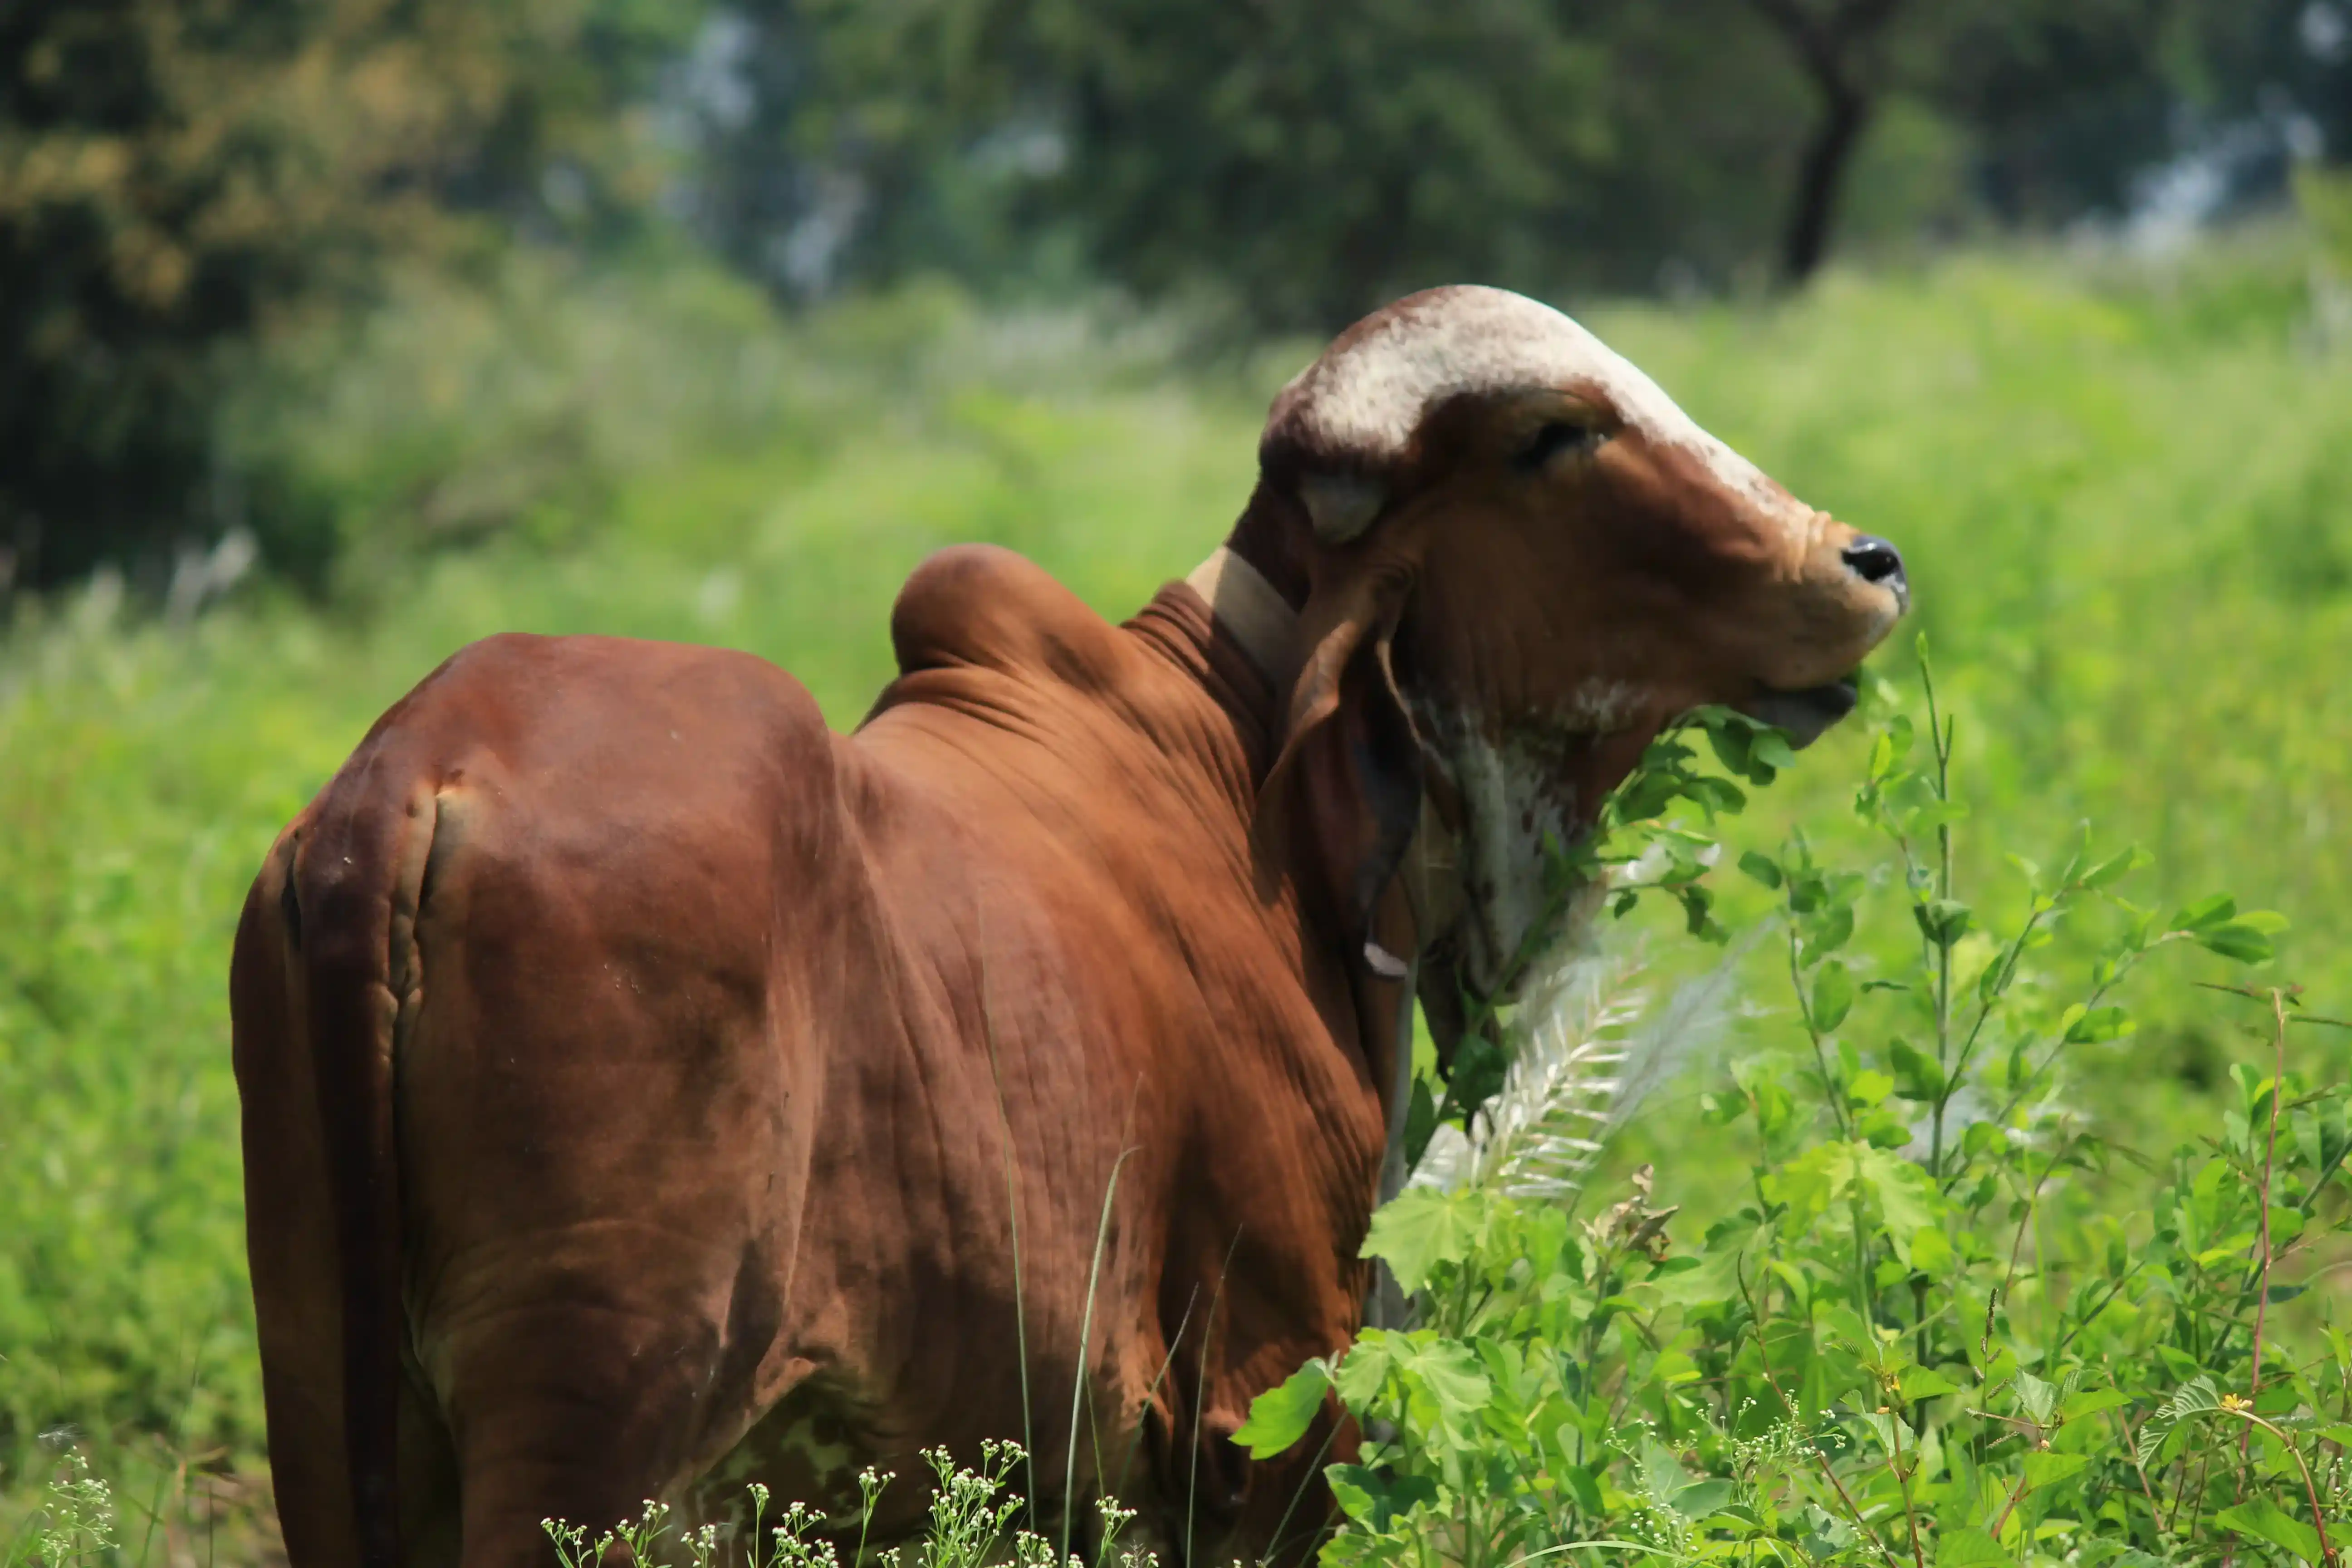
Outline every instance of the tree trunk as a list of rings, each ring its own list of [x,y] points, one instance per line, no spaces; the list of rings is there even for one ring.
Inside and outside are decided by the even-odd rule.
[[[1790,287],[1801,285],[1817,270],[1827,254],[1843,181],[1885,84],[1874,47],[1905,0],[1840,0],[1824,14],[1803,0],[1750,0],[1751,6],[1781,34],[1820,96],[1822,115],[1806,143],[1781,247],[1781,276]]]
[[[1869,120],[1873,104],[1860,93],[1842,84],[1823,84],[1823,114],[1806,144],[1782,246],[1782,276],[1789,286],[1801,286],[1819,268],[1826,256],[1845,175]]]

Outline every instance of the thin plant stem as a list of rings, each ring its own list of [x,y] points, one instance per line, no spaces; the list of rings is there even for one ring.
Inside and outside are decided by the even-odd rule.
[[[1219,1273],[1203,1328],[1192,1410],[1192,1432],[1188,1455],[1185,1524],[1185,1562],[1193,1563],[1193,1527],[1196,1514],[1201,1428],[1208,1372],[1223,1288],[1242,1232],[1237,1226]]]
[[[1061,1552],[1067,1558],[1072,1532],[1078,1422],[1084,1395],[1089,1384],[1091,1330],[1102,1263],[1119,1173],[1134,1149],[1122,1149],[1109,1173],[1099,1217],[1081,1325],[1081,1334],[1075,1373],[1066,1456],[1066,1468]]]
[[[1904,1507],[1916,1568],[1926,1568],[1908,1477],[1903,1468],[1900,1435],[1905,1425],[1897,1416],[1889,1422],[1893,1467]]]
[[[1944,1080],[1931,1116],[1929,1171],[1931,1177],[1940,1177],[1948,1108],[1956,1088],[1956,1075],[1950,1058],[1950,998],[1951,947],[1948,941],[1934,941],[1937,1050],[1938,1068]],[[1953,731],[1941,716],[1933,681],[1932,667],[1923,645],[1920,649],[1920,675],[1928,714],[1931,744],[1936,761],[1936,790],[1938,805],[1948,806],[1950,800],[1949,763]],[[1937,824],[1938,859],[1935,885],[1938,900],[1952,899],[1954,883],[1952,834],[1948,819]]]
[[[2274,1166],[2279,1103],[2284,1090],[2286,1021],[2284,992],[2273,986],[2268,993],[2273,1020],[2274,1069],[2270,1088],[2267,1142],[2258,1197],[2259,1217],[2255,1318],[2252,1324],[2249,1401],[2259,1395],[2270,1275],[2273,1256],[2269,1214]],[[2237,1500],[2243,1499],[2252,1426],[2242,1427],[2237,1480]],[[2315,1518],[2318,1510],[2315,1494]]]
[[[1015,1300],[1016,1352],[1019,1357],[1024,1454],[1034,1457],[1035,1450],[1025,1326],[1025,1296],[1023,1271],[1018,1186],[1013,1152],[1014,1141],[988,1000],[987,971],[983,953],[981,968],[982,1035],[989,1052],[991,1072],[1003,1134],[1003,1163],[1011,1231],[1011,1261]],[[1036,1528],[1034,1468],[1031,1468],[1024,1501],[1032,1532]],[[1034,1462],[1024,1458],[1024,1468]]]
[[[1824,1096],[1838,1124],[1842,1140],[1852,1141],[1853,1132],[1843,1094],[1831,1076],[1821,1032],[1815,1023],[1811,1000],[1802,981],[1799,952],[1800,937],[1793,921],[1788,926],[1789,967],[1792,991],[1811,1047]]]
[[[2151,1522],[2156,1526],[2160,1539],[2169,1543],[2171,1534],[2165,1525],[2163,1510],[2149,1479],[2138,1457],[2136,1436],[2120,1413],[2109,1412],[2123,1440],[2124,1450],[2130,1456],[2144,1495],[2149,1503]]]

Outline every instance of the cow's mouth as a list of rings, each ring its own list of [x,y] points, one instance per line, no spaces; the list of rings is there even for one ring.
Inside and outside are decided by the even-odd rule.
[[[1787,731],[1796,748],[1804,748],[1853,710],[1857,704],[1859,694],[1857,680],[1851,677],[1800,690],[1766,690],[1741,707],[1748,715]]]

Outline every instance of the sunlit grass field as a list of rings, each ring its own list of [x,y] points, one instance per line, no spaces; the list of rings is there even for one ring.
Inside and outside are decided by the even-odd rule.
[[[41,1467],[44,1447],[80,1440],[135,1493],[184,1462],[257,1472],[263,1432],[247,1289],[226,999],[227,948],[245,887],[270,840],[391,701],[465,641],[496,630],[593,631],[739,646],[791,668],[845,728],[889,673],[887,616],[898,583],[931,549],[987,539],[1029,552],[1108,616],[1123,616],[1218,542],[1246,494],[1264,401],[1313,344],[1202,362],[1108,310],[1006,316],[923,291],[782,322],[744,288],[687,268],[648,281],[520,260],[485,295],[415,284],[366,327],[293,355],[226,416],[232,439],[283,457],[346,542],[326,600],[251,582],[184,625],[146,613],[110,584],[16,609],[0,639],[0,1500]],[[1960,715],[1958,788],[1972,807],[1958,880],[1971,900],[2021,898],[2010,854],[2049,860],[2088,818],[2104,844],[2152,851],[2141,892],[2169,906],[2221,888],[2291,918],[2276,969],[2325,1014],[2352,1005],[2352,342],[2329,342],[2314,295],[2331,285],[2293,236],[2261,235],[2159,265],[2040,253],[1962,257],[1908,272],[1833,276],[1793,303],[1588,307],[1581,316],[1726,438],[1808,500],[1904,547],[1947,703]],[[2134,997],[2147,1027],[2078,1065],[2081,1100],[2122,1142],[2168,1148],[2253,1047],[2200,980],[2223,973],[2204,957],[2153,968]],[[1884,859],[1845,808],[1861,765],[1859,731],[1828,738],[1726,835],[1769,849],[1800,823],[1825,858]],[[1667,1193],[1706,1191],[1716,1155],[1675,1129],[1691,1098],[1664,1095],[1633,1134]],[[2303,1073],[2339,1080],[2352,1048],[2313,1031]],[[1908,631],[1879,663],[1895,690],[1910,690]],[[1727,924],[1759,918],[1762,894],[1727,887]]]

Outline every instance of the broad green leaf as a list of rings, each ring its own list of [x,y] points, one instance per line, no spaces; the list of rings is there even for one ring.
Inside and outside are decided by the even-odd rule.
[[[1778,890],[1783,886],[1783,876],[1779,864],[1754,849],[1742,853],[1738,868],[1752,879],[1769,889]]]
[[[1640,1457],[1643,1483],[1660,1504],[1693,1523],[1716,1515],[1732,1498],[1735,1489],[1730,1482],[1719,1479],[1696,1480],[1684,1470],[1675,1453],[1654,1437],[1644,1436]]]
[[[1374,1472],[1356,1465],[1335,1464],[1326,1468],[1325,1476],[1334,1498],[1348,1518],[1378,1532],[1386,1526],[1385,1509],[1379,1506],[1386,1500]]]
[[[2111,1390],[2082,1390],[2069,1396],[2060,1404],[2058,1414],[2061,1419],[2070,1421],[2129,1405],[2130,1397],[2117,1391]]]
[[[2073,1475],[2090,1464],[2089,1457],[2082,1454],[2041,1450],[2025,1454],[2022,1462],[2023,1476],[2029,1488],[2037,1489],[2053,1484]]]
[[[1853,1179],[1874,1197],[1895,1251],[1906,1268],[1913,1264],[1911,1240],[1921,1229],[1937,1225],[1941,1200],[1923,1169],[1882,1149],[1863,1144],[1854,1148]]]
[[[2267,1498],[2257,1498],[2220,1511],[2216,1521],[2223,1527],[2281,1547],[2309,1563],[2321,1562],[2320,1542],[2314,1527],[2286,1514]]]
[[[1417,1505],[1433,1505],[1439,1497],[1434,1480],[1423,1476],[1384,1477],[1380,1471],[1360,1465],[1332,1465],[1324,1471],[1335,1497],[1349,1517],[1377,1533],[1391,1529],[1395,1521],[1410,1513]]]
[[[1380,1397],[1395,1361],[1392,1349],[1404,1336],[1387,1331],[1370,1329],[1361,1332],[1341,1358],[1332,1374],[1340,1400],[1352,1411],[1360,1413],[1370,1407]]]
[[[1861,1109],[1874,1107],[1886,1099],[1894,1090],[1895,1083],[1891,1075],[1874,1069],[1866,1069],[1853,1078],[1845,1087],[1849,1104]]]
[[[1738,1298],[1743,1272],[1751,1289],[1759,1270],[1755,1262],[1743,1262],[1744,1254],[1757,1235],[1757,1221],[1735,1219],[1719,1223],[1709,1230],[1704,1253],[1693,1261],[1694,1266],[1654,1277],[1648,1283],[1662,1304],[1688,1308]]]
[[[2021,1404],[2029,1417],[2038,1425],[2047,1425],[2051,1422],[2057,1393],[2055,1386],[2028,1373],[2019,1371],[2014,1381],[2014,1388]]]
[[[2157,1411],[2157,1419],[2176,1419],[2189,1415],[2215,1411],[2221,1408],[2219,1394],[2210,1376],[2200,1375],[2180,1387]]]
[[[1937,1541],[1936,1568],[2013,1568],[2014,1560],[1987,1531],[1976,1527],[1966,1527],[1942,1532]]]
[[[1392,1337],[1391,1352],[1395,1371],[1416,1381],[1437,1404],[1444,1418],[1454,1422],[1475,1414],[1488,1404],[1493,1394],[1492,1384],[1472,1347],[1462,1342],[1416,1335],[1401,1343]]]
[[[1957,1256],[1949,1239],[1940,1226],[1931,1225],[1921,1228],[1912,1237],[1910,1267],[1929,1275],[1938,1275],[1952,1267]]]
[[[1231,1441],[1247,1448],[1252,1458],[1264,1459],[1286,1451],[1302,1438],[1321,1408],[1331,1381],[1325,1363],[1318,1359],[1307,1363],[1283,1383],[1257,1395],[1252,1402],[1248,1417],[1233,1435]]]
[[[1409,1188],[1375,1212],[1359,1255],[1386,1261],[1402,1290],[1409,1296],[1422,1289],[1437,1266],[1461,1262],[1477,1243],[1477,1226],[1469,1194],[1450,1194],[1427,1186]]]
[[[1720,1512],[1732,1500],[1736,1489],[1729,1480],[1712,1479],[1693,1483],[1684,1488],[1668,1501],[1667,1506],[1684,1519],[1694,1523],[1703,1521]]]
[[[1900,1380],[1900,1393],[1908,1403],[1962,1391],[1962,1386],[1937,1372],[1930,1369],[1915,1368],[1903,1374]]]

